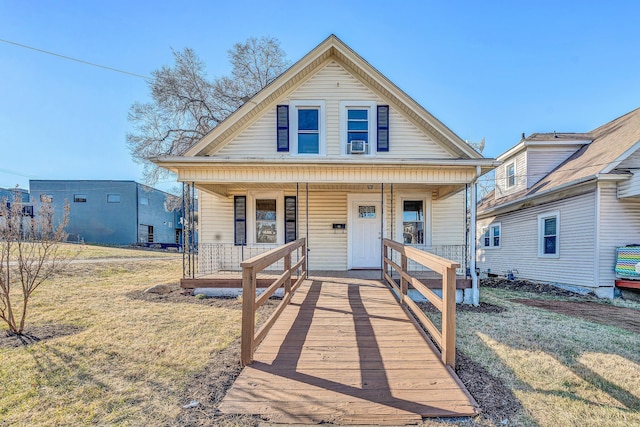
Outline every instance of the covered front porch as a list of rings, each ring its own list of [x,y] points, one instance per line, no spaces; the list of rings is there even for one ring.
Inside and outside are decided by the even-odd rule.
[[[186,255],[183,287],[217,287],[216,282],[221,283],[239,279],[240,263],[298,238],[304,238],[308,241],[307,255],[310,274],[335,277],[382,278],[382,239],[387,238],[454,261],[459,265],[456,272],[462,287],[467,287],[470,277],[470,251],[467,226],[469,190],[468,185],[459,183],[447,185],[382,183],[375,184],[265,183],[205,184],[192,183],[200,192],[200,205],[199,242]],[[429,279],[432,273],[428,268],[412,262],[407,267],[422,278]],[[274,274],[284,267],[276,263],[271,268]]]

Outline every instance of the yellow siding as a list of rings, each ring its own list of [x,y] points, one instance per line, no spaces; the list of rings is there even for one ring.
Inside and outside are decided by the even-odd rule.
[[[316,191],[310,190],[309,199],[309,235],[308,246],[310,250],[309,255],[309,270],[347,270],[347,230],[333,230],[332,224],[337,223],[347,224],[347,192]],[[303,192],[300,192],[300,218],[299,231],[302,238],[306,235],[306,198]]]
[[[223,198],[201,191],[199,193],[199,205],[200,209],[199,218],[199,241],[205,243],[234,243],[233,214],[233,197]]]
[[[340,101],[372,101],[382,105],[388,103],[372,91],[335,61],[332,61],[290,94],[276,103],[285,104],[293,100],[325,100],[326,122],[327,157],[340,157]],[[215,154],[216,157],[243,158],[276,158],[290,155],[287,153],[278,153],[276,147],[276,117],[274,105],[265,112],[263,116],[230,141]],[[391,106],[390,119],[390,152],[376,154],[381,158],[387,157],[436,158],[452,158],[449,153]]]
[[[464,192],[460,192],[452,196],[441,200],[432,200],[432,243],[434,246],[445,245],[465,245],[465,209],[464,202],[465,196]]]

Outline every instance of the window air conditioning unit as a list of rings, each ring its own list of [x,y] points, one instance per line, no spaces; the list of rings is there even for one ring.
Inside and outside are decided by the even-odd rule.
[[[367,145],[366,141],[362,140],[353,140],[351,141],[350,152],[352,154],[364,154],[366,153]]]

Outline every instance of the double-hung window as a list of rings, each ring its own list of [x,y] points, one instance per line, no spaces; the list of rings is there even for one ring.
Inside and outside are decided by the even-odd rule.
[[[538,256],[543,257],[559,257],[559,211],[550,213],[538,215]]]
[[[369,145],[369,109],[349,108],[347,111],[347,144],[351,153],[368,153]]]
[[[297,239],[297,201],[295,196],[286,196],[281,192],[250,192],[245,196],[234,196],[234,245],[260,244],[269,245],[288,243]]]
[[[483,229],[483,232],[481,246],[485,248],[499,248],[501,244],[501,223],[494,223]]]
[[[289,105],[289,143],[292,154],[299,155],[326,155],[325,126],[325,114],[324,101],[291,101]]]
[[[424,200],[403,200],[403,244],[422,245],[425,243],[424,235],[425,231]]]
[[[342,101],[340,104],[341,116],[341,152],[346,155],[369,155],[376,153],[376,147],[377,135],[376,130],[377,106],[375,102],[369,101]]]
[[[407,193],[408,194],[400,194],[397,199],[396,222],[397,235],[399,240],[408,245],[431,246],[431,233],[430,228],[431,216],[430,212],[431,206],[431,200],[423,195]]]
[[[510,163],[505,166],[505,170],[506,188],[510,188],[514,186],[515,186],[516,182],[515,169],[515,162],[511,162],[513,163]]]

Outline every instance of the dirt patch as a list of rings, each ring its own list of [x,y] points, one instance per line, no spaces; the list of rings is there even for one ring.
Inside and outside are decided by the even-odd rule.
[[[233,298],[217,297],[213,298],[209,297],[200,297],[182,294],[183,290],[176,284],[169,284],[170,292],[166,294],[145,293],[144,290],[133,291],[126,294],[126,296],[132,299],[150,302],[167,303],[183,303],[207,305],[214,307],[222,307],[234,309],[242,309],[241,299],[237,298]]]
[[[484,302],[480,302],[477,307],[469,304],[456,304],[456,312],[486,313],[501,313],[507,310],[505,307],[494,305]],[[426,302],[421,302],[416,304],[423,310],[427,312],[438,313],[440,312],[435,306],[430,303]]]
[[[517,279],[513,280],[509,280],[504,278],[488,278],[480,280],[480,286],[482,287],[504,289],[515,291],[531,292],[544,294],[563,297],[576,297],[586,299],[598,299],[593,293],[586,294],[582,294],[563,289],[559,287],[547,284],[524,280]]]
[[[594,322],[618,327],[636,333],[640,333],[640,310],[629,308],[619,307],[604,303],[585,301],[557,301],[543,300],[521,299],[512,299],[512,301],[533,307],[545,309],[549,311],[583,319]]]
[[[195,401],[198,405],[182,410],[172,425],[179,426],[256,426],[262,419],[258,417],[243,415],[226,415],[219,412],[218,407],[226,393],[242,370],[240,363],[240,341],[236,340],[225,349],[212,355],[210,362],[205,369],[192,377],[181,399],[181,405],[187,405]]]
[[[456,367],[455,371],[470,393],[475,399],[482,411],[480,417],[491,421],[496,425],[501,425],[506,419],[508,423],[513,422],[513,417],[525,411],[519,401],[510,388],[507,387],[501,380],[494,376],[484,368],[473,361],[461,352],[456,351]]]
[[[82,328],[76,326],[59,324],[50,324],[46,325],[29,327],[27,331],[21,335],[9,335],[7,330],[0,331],[0,348],[8,348],[25,346],[39,342],[74,334],[82,330]]]

